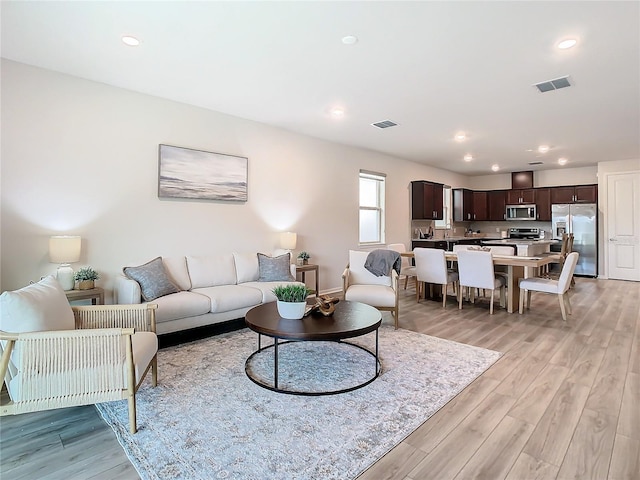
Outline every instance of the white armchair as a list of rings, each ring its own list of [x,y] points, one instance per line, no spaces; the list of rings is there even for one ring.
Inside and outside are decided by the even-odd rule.
[[[155,304],[70,307],[62,289],[53,277],[48,277],[37,283],[13,292],[4,292],[0,298],[1,319],[0,324],[0,374],[6,385],[10,400],[0,406],[0,416],[126,399],[129,404],[130,432],[137,432],[135,395],[148,371],[152,370],[152,385],[157,385],[157,357],[158,343],[155,331]]]
[[[346,301],[355,301],[367,304],[383,311],[390,311],[394,319],[394,325],[397,330],[398,327],[398,274],[393,268],[388,275],[377,277],[366,269],[364,265],[369,252],[365,251],[355,251],[351,250],[349,253],[349,263],[343,273],[343,296]]]

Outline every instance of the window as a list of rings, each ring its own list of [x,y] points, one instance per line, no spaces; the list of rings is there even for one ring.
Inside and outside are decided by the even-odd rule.
[[[384,243],[384,209],[385,187],[385,175],[371,172],[360,171],[359,178],[359,244],[377,244]]]
[[[435,220],[435,229],[450,229],[452,221],[452,187],[445,185],[443,189],[443,220]]]

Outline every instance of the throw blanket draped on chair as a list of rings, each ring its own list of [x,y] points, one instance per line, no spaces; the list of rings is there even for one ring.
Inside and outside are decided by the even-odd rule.
[[[401,266],[401,255],[396,251],[384,249],[377,249],[370,252],[367,257],[364,267],[370,272],[376,276],[386,276],[390,275],[391,268],[395,269],[398,274],[400,274]]]

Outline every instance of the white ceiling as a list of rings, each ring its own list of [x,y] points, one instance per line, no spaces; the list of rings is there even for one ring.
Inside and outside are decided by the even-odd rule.
[[[489,174],[492,163],[500,164],[501,172],[558,168],[557,157],[568,157],[567,167],[589,166],[601,161],[640,158],[640,1],[418,2],[153,2],[1,1],[2,56],[9,59],[246,118],[331,141],[362,147],[468,175]],[[531,85],[570,74],[575,86],[542,94]],[[571,50],[559,51],[554,45],[565,36],[579,37],[579,44]],[[132,49],[119,40],[125,34],[136,35],[143,43]],[[371,123],[389,119],[400,125],[383,130],[372,127]],[[345,109],[345,116],[337,121],[328,112],[337,105]],[[530,151],[542,143],[553,147],[546,156]],[[462,130],[470,137],[463,145],[455,142],[452,136]],[[354,35],[360,40],[351,47],[340,42],[345,35]],[[465,164],[463,154],[472,153],[476,159]],[[531,161],[544,161],[544,166],[530,167]]]

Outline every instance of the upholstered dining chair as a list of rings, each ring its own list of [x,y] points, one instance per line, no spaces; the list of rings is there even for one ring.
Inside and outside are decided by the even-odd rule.
[[[571,280],[577,264],[579,255],[576,251],[568,254],[565,260],[558,280],[540,277],[521,279],[519,283],[520,291],[519,313],[522,314],[524,310],[524,301],[525,293],[527,296],[527,309],[530,309],[531,295],[531,291],[554,294],[558,295],[563,320],[566,322],[567,318],[567,312],[571,315],[571,307],[568,292]]]
[[[503,276],[495,276],[492,254],[490,251],[475,250],[457,250],[457,257],[459,280],[459,309],[462,309],[463,299],[462,291],[463,287],[474,288],[486,290],[490,290],[491,294],[490,303],[490,314],[493,314],[494,292],[496,289],[500,289],[500,302],[503,306],[505,302],[505,288],[506,282]],[[470,296],[473,301],[473,291]]]
[[[447,269],[447,264],[444,250],[429,248],[420,248],[418,247],[413,250],[414,254],[416,273],[416,300],[419,302],[426,283],[433,284],[438,284],[442,286],[443,308],[446,308],[447,290],[448,284],[452,283],[454,286],[454,292],[460,292],[456,288],[458,281],[458,273]]]
[[[401,259],[401,269],[399,279],[400,281],[404,276],[404,289],[406,290],[408,283],[409,277],[416,277],[416,267],[411,265],[410,258],[402,256]],[[388,249],[393,250],[401,254],[407,252],[405,245],[401,243],[397,243],[395,244],[389,244],[387,247]]]
[[[347,301],[355,301],[364,303],[383,311],[390,311],[394,319],[394,325],[397,330],[398,327],[398,274],[392,267],[388,275],[378,277],[367,270],[364,266],[369,252],[365,251],[357,251],[351,250],[349,253],[349,262],[342,275],[343,283],[343,298]]]
[[[36,283],[12,292],[4,292],[0,297],[0,351],[2,355],[0,362],[0,374],[7,388],[10,400],[0,406],[0,416],[91,404],[124,399],[128,399],[130,432],[136,434],[136,393],[147,373],[151,369],[153,387],[157,385],[157,357],[158,343],[155,331],[155,304],[89,306],[70,306],[63,290],[52,275]]]

